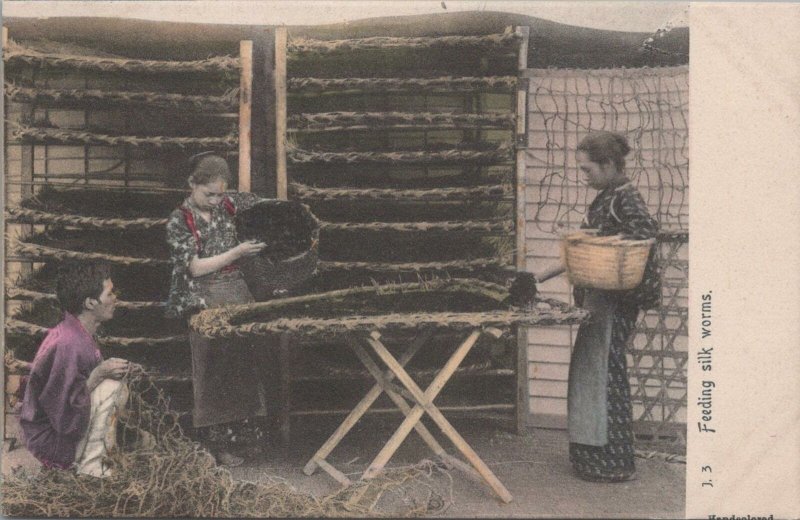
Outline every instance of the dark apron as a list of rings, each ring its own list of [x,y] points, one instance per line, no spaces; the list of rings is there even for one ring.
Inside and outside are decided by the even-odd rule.
[[[260,364],[258,353],[250,341],[239,339],[211,340],[190,329],[189,337],[191,347],[194,403],[193,414],[193,426],[198,427],[237,421],[257,415],[266,415],[258,368]],[[205,299],[208,307],[217,307],[227,304],[249,303],[254,301],[240,272],[236,270],[231,272],[217,272],[197,278],[201,296]]]
[[[607,393],[609,352],[617,300],[606,291],[586,289],[583,307],[592,314],[579,328],[569,367],[568,406],[568,422],[570,442],[603,447],[608,441]]]

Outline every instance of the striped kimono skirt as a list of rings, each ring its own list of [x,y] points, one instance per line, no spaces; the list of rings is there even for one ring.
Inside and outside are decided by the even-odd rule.
[[[210,340],[190,328],[189,336],[192,354],[193,392],[194,396],[193,427],[204,427],[240,421],[251,417],[266,415],[265,399],[262,391],[259,371],[261,358],[258,349],[249,340]],[[239,269],[231,272],[217,272],[198,278],[201,293],[210,308],[229,304],[249,303],[254,301]]]

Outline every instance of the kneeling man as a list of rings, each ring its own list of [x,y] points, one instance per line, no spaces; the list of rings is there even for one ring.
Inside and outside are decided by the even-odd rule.
[[[103,461],[106,452],[116,444],[116,415],[123,410],[128,397],[127,387],[122,380],[132,365],[126,360],[115,358],[104,360],[93,336],[99,325],[113,317],[116,303],[109,265],[100,263],[77,263],[64,266],[58,274],[56,294],[64,316],[63,321],[50,330],[40,346],[33,361],[20,415],[20,423],[27,449],[47,468],[69,469],[74,466],[77,472],[99,477],[108,475],[110,471]]]

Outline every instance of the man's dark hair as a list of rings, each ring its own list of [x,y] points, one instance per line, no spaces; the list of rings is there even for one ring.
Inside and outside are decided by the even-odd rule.
[[[99,262],[69,262],[59,267],[56,285],[56,295],[62,310],[77,316],[83,311],[86,298],[98,299],[103,290],[104,281],[111,278],[110,264]]]

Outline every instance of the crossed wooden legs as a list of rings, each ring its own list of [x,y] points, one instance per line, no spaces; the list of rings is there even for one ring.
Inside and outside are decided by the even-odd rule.
[[[374,331],[365,341],[389,369],[383,373],[375,362],[356,341],[351,341],[351,346],[358,357],[377,382],[306,465],[303,471],[308,475],[312,474],[319,466],[344,485],[350,485],[350,480],[324,460],[380,395],[384,391],[406,417],[363,474],[362,479],[373,478],[379,474],[411,431],[415,429],[430,448],[444,461],[464,471],[471,477],[485,481],[504,502],[511,502],[512,496],[498,479],[433,403],[435,399],[479,338],[481,330],[476,328],[460,345],[447,361],[426,390],[422,390],[410,376],[404,367],[430,336],[430,332],[419,336],[397,360],[380,341],[380,334]],[[420,420],[426,412],[468,461],[472,467],[447,454]],[[405,388],[399,388],[392,381],[396,377]],[[406,399],[415,404],[412,408]]]

